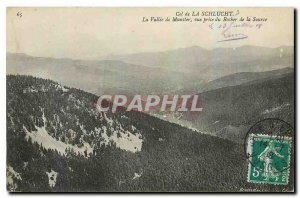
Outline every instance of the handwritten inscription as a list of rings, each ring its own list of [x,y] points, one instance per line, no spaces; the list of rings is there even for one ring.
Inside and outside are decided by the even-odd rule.
[[[261,23],[242,22],[237,23],[235,22],[230,22],[228,23],[223,23],[217,24],[211,23],[209,26],[210,29],[219,31],[222,37],[222,39],[220,40],[218,40],[218,42],[222,42],[235,40],[239,40],[248,38],[248,35],[245,34],[243,30],[248,29],[254,29],[254,28],[258,30],[261,29],[263,24]]]
[[[146,16],[142,17],[142,22],[145,23],[187,23],[187,22],[191,24],[196,23],[204,24],[212,31],[216,32],[219,36],[217,42],[233,41],[245,39],[249,37],[247,29],[251,29],[256,31],[260,31],[264,26],[264,24],[268,22],[268,18],[260,16],[243,16],[239,10],[234,10],[212,11],[179,11],[175,12],[173,16]]]

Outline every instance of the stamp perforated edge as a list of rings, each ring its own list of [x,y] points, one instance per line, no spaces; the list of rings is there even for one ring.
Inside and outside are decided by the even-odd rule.
[[[249,157],[248,167],[247,182],[251,183],[260,184],[265,184],[282,185],[288,185],[289,182],[290,168],[287,169],[287,176],[286,183],[277,183],[265,181],[256,181],[250,180],[251,164],[252,157]],[[291,143],[292,137],[283,136],[284,141],[285,140],[288,140],[289,145],[288,156],[288,166],[290,166],[291,152]],[[265,137],[271,137],[271,136],[264,134],[252,134],[254,133],[250,134],[250,144],[247,145],[252,145],[253,138],[254,136]],[[252,154],[253,148],[253,146],[250,147],[250,151]],[[275,137],[279,137],[281,136],[277,136]]]

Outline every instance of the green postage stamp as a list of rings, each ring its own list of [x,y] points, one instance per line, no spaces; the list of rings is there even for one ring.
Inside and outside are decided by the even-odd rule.
[[[252,134],[250,138],[249,150],[248,180],[248,182],[257,183],[265,183],[279,185],[288,185],[289,172],[291,139],[290,137],[274,136],[258,134]]]

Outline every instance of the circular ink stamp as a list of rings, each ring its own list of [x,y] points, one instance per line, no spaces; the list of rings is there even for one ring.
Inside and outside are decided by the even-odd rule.
[[[287,185],[289,178],[289,173],[291,157],[291,153],[293,152],[293,145],[294,130],[292,126],[288,123],[282,120],[274,118],[269,118],[260,121],[254,124],[249,130],[245,138],[245,153],[248,160],[248,182],[255,183],[265,183],[279,185]]]

